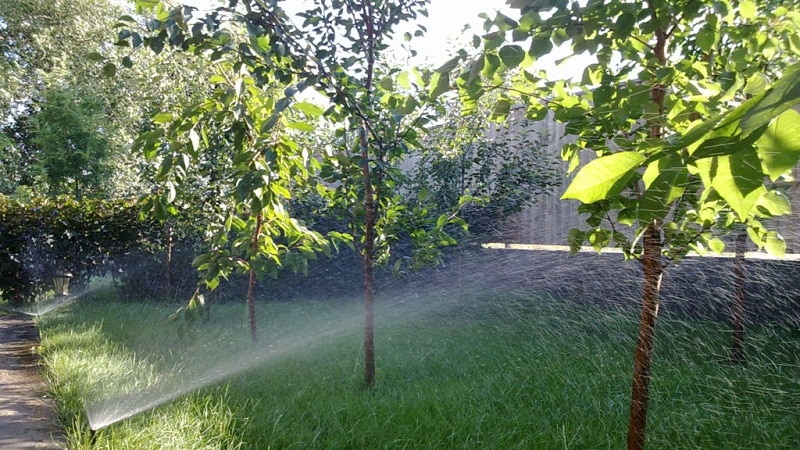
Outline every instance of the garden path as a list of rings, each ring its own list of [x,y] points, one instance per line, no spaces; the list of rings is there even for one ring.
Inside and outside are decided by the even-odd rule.
[[[38,333],[29,317],[17,314],[4,314],[0,311],[0,450],[25,450],[58,449],[66,447],[56,418],[54,401],[45,395],[45,386],[41,376],[35,348],[38,344]]]

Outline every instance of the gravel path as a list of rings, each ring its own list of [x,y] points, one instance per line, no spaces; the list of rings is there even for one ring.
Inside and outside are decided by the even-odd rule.
[[[40,374],[35,347],[38,343],[38,333],[29,317],[16,314],[4,315],[0,314],[0,450],[55,449],[66,448],[56,417],[54,402],[45,395],[45,386]]]

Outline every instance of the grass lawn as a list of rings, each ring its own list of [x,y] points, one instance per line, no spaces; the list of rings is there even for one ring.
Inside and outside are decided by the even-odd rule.
[[[392,448],[557,449],[624,448],[626,433],[634,340],[638,317],[632,311],[611,311],[534,296],[492,293],[455,298],[434,294],[386,299],[378,304],[376,321],[377,385],[371,390],[362,389],[361,306],[357,299],[258,304],[260,339],[255,349],[250,343],[243,305],[215,305],[209,322],[166,322],[166,317],[178,307],[125,304],[99,298],[79,301],[40,317],[41,351],[48,368],[52,390],[60,404],[62,419],[68,424],[71,448],[143,449]],[[729,337],[726,324],[661,319],[657,331],[647,443],[653,449],[800,448],[800,332],[782,327],[761,327],[748,329],[748,365],[735,366],[725,362]],[[88,426],[109,423],[92,436]]]

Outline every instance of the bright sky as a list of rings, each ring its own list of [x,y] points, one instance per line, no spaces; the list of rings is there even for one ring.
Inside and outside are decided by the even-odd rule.
[[[458,48],[467,47],[471,48],[471,41],[473,34],[481,35],[485,33],[483,26],[485,19],[479,18],[478,14],[485,13],[493,19],[498,11],[514,19],[519,18],[519,11],[508,7],[505,0],[431,0],[428,10],[430,16],[419,22],[427,28],[427,35],[418,42],[426,43],[416,48],[432,66],[438,66],[449,59]],[[576,76],[580,77],[585,66],[589,63],[586,57],[574,57],[562,65],[556,66],[555,61],[565,56],[566,50],[557,50],[554,53],[541,58],[535,63],[533,70],[545,70],[551,79],[558,79]],[[471,30],[464,30],[464,24],[470,24]]]
[[[428,29],[425,37],[416,39],[411,42],[419,56],[413,63],[427,63],[436,68],[446,61],[460,48],[471,48],[471,41],[473,34],[484,34],[483,26],[484,20],[477,16],[481,13],[486,13],[492,19],[498,10],[514,19],[518,18],[518,10],[510,9],[506,4],[506,0],[432,0],[428,6],[428,18],[422,17],[419,23]],[[588,59],[580,57],[573,58],[564,64],[556,67],[555,61],[563,57],[566,52],[557,50],[553,54],[540,58],[532,69],[546,71],[549,79],[559,79],[581,75]],[[300,9],[307,0],[286,0],[280,5],[290,14],[295,4]],[[219,2],[214,0],[176,0],[202,8]],[[466,24],[470,24],[471,30],[463,30]],[[398,56],[406,56],[399,49]],[[398,40],[402,40],[402,31],[398,36]]]

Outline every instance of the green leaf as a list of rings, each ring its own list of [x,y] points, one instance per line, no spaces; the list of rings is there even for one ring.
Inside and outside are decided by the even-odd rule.
[[[561,198],[578,200],[584,203],[592,203],[618,195],[624,188],[628,180],[635,174],[635,170],[646,159],[643,155],[636,152],[621,152],[601,157],[590,162],[578,172],[566,191]]]
[[[774,231],[768,231],[764,244],[764,247],[769,254],[775,256],[781,257],[785,255],[786,249],[786,243],[782,237],[778,233]]]
[[[429,92],[431,97],[435,98],[446,92],[450,89],[450,85],[449,72],[440,73],[436,72],[431,76],[430,88]]]
[[[531,44],[529,51],[530,55],[537,58],[546,55],[550,53],[553,48],[549,33],[543,33],[535,35],[532,39]]]
[[[101,61],[105,58],[99,53],[97,52],[91,52],[86,55],[86,58],[91,61]]]
[[[758,100],[747,109],[740,122],[743,135],[749,134],[751,132],[770,122],[773,118],[778,116],[788,109],[800,104],[800,65],[794,65],[785,71],[784,75],[777,81],[773,85],[771,89],[762,97],[756,97]]]
[[[740,219],[747,217],[757,201],[766,191],[763,185],[763,175],[757,153],[754,148],[729,155],[717,157],[711,167],[711,185],[714,189],[731,207],[738,215]]]
[[[495,105],[493,109],[491,114],[490,119],[496,121],[501,121],[506,119],[510,111],[511,105],[510,101],[504,99],[500,99]]]
[[[298,121],[287,121],[286,126],[290,128],[305,132],[311,132],[315,130],[315,126],[306,122]]]
[[[643,179],[646,189],[639,201],[638,218],[642,223],[649,222],[654,219],[663,219],[669,210],[671,203],[682,195],[688,180],[688,170],[679,156],[672,154],[649,164],[643,175]]]
[[[194,151],[195,152],[199,152],[200,148],[200,137],[195,128],[194,127],[190,130],[189,135],[191,144]]]
[[[765,75],[760,72],[756,72],[748,78],[746,82],[746,86],[744,92],[749,95],[758,95],[762,93],[766,90],[768,83]]]
[[[116,66],[112,63],[108,63],[103,66],[102,71],[105,76],[110,78],[115,76],[117,70]]]
[[[387,91],[391,91],[393,88],[394,83],[391,77],[385,77],[380,80],[379,85],[382,88]]]
[[[767,192],[759,198],[756,204],[756,208],[763,216],[772,217],[791,214],[791,204],[787,196],[777,191],[770,191]]]
[[[691,129],[677,140],[668,145],[662,153],[680,152],[687,148],[698,145],[703,141],[711,138],[723,136],[730,136],[735,132],[739,133],[740,139],[748,138],[751,133],[766,125],[775,117],[800,103],[800,65],[787,69],[783,76],[766,92],[747,101],[731,111],[709,119]]]
[[[312,117],[318,117],[322,115],[324,111],[324,109],[314,104],[307,102],[299,102],[294,105],[295,108],[299,110]]]
[[[747,19],[752,19],[756,17],[757,10],[756,5],[753,1],[749,0],[742,0],[739,5],[739,12],[742,18]]]
[[[504,65],[508,68],[516,68],[525,58],[525,52],[520,46],[516,45],[506,45],[501,48],[498,53],[499,56]]]
[[[568,241],[570,248],[571,253],[577,253],[580,249],[583,243],[586,236],[584,232],[577,228],[569,229],[568,236]]]
[[[615,39],[625,40],[629,37],[634,28],[636,22],[636,18],[633,14],[626,12],[619,16],[616,21],[614,27],[615,30],[614,35]]]
[[[435,72],[440,73],[450,72],[455,69],[462,58],[461,55],[459,55],[452,58],[435,70]]]
[[[153,118],[153,122],[157,124],[165,124],[170,122],[174,119],[173,118],[172,114],[167,112],[163,112],[161,113],[157,113]]]
[[[718,36],[717,30],[708,26],[705,26],[698,32],[696,40],[697,45],[702,51],[707,52],[711,51],[715,46],[717,42]]]
[[[794,110],[787,110],[771,122],[762,136],[756,142],[757,149],[764,173],[768,175],[773,181],[794,167],[800,160],[800,122],[800,113]]]
[[[717,238],[713,238],[709,240],[708,240],[707,244],[709,248],[709,249],[718,254],[722,253],[723,252],[725,248],[725,244],[721,239]]]

